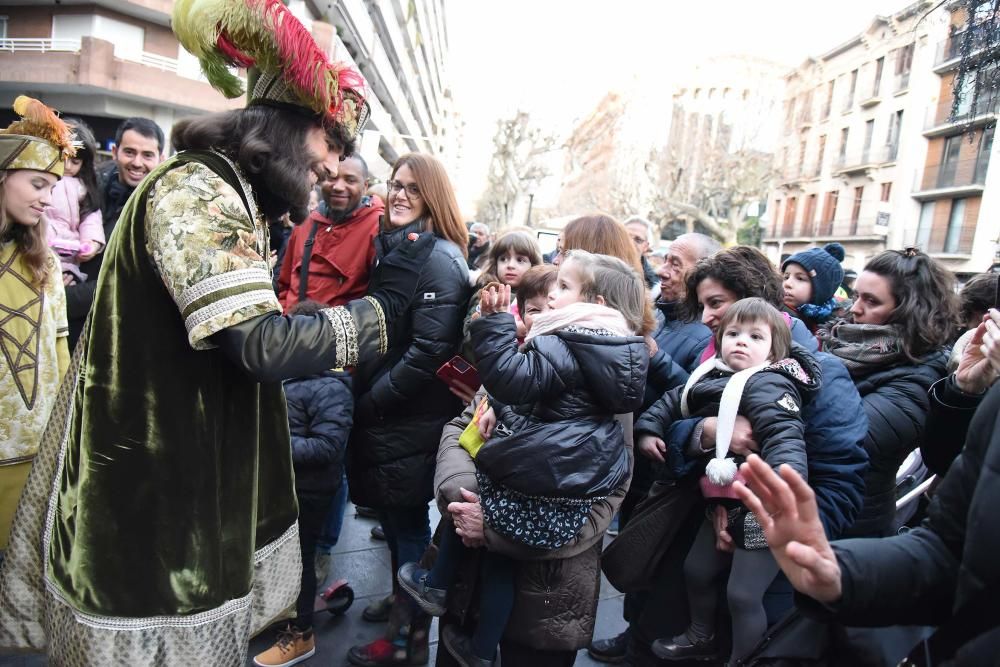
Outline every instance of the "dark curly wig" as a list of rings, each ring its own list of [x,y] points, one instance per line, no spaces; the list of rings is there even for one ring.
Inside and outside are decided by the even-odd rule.
[[[735,295],[738,300],[750,297],[757,297],[762,299],[781,310],[783,293],[782,278],[768,258],[758,249],[748,246],[737,246],[719,252],[698,262],[686,277],[686,294],[684,302],[686,314],[689,319],[697,319],[700,315],[702,307],[698,300],[697,287],[705,279],[713,279]]]
[[[308,204],[311,187],[309,175],[313,167],[305,157],[307,136],[311,129],[324,126],[320,117],[293,107],[256,105],[245,108],[182,120],[173,126],[172,142],[176,150],[215,149],[224,153],[238,164],[252,187],[263,214],[269,220],[274,220],[288,212],[294,222],[302,222],[308,215]],[[340,149],[345,157],[354,151],[353,141],[339,125],[325,126],[327,142],[331,149]]]

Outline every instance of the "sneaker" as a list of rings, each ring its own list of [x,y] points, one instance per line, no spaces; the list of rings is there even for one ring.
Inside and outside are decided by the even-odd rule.
[[[397,579],[400,585],[413,599],[425,613],[438,617],[443,616],[446,610],[446,604],[447,591],[443,589],[432,588],[426,585],[426,580],[429,572],[420,568],[416,562],[409,562],[400,567],[397,574]]]
[[[484,659],[476,655],[473,651],[471,638],[463,634],[454,625],[447,625],[441,631],[441,641],[461,667],[494,667],[497,663],[496,659],[490,660]]]
[[[385,541],[386,537],[383,529],[381,525],[375,525],[371,530],[370,534],[372,539],[380,541]]]
[[[315,653],[315,639],[312,630],[302,632],[289,625],[286,629],[279,631],[276,643],[269,649],[254,657],[253,664],[259,667],[289,667],[311,658]]]
[[[588,649],[588,653],[590,657],[599,662],[610,663],[622,663],[625,659],[630,638],[629,631],[625,631],[616,636],[610,638],[599,640],[593,640]]]
[[[379,623],[388,621],[394,599],[394,595],[390,593],[387,597],[375,601],[364,608],[362,615],[362,619],[368,622]]]
[[[718,650],[714,636],[705,639],[693,638],[686,632],[671,639],[656,639],[650,647],[654,655],[662,660],[713,660],[718,658]]]

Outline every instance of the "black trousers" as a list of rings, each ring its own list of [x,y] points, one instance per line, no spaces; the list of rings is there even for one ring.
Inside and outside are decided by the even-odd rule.
[[[299,631],[311,630],[313,619],[313,608],[317,591],[317,583],[315,571],[315,552],[318,539],[322,531],[335,494],[298,494],[299,512],[298,524],[301,550],[302,572],[301,588],[296,605],[297,616],[292,623]]]

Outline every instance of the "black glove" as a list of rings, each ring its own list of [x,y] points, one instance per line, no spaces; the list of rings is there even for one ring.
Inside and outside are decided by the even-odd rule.
[[[415,241],[405,240],[381,260],[376,271],[376,276],[369,288],[369,295],[380,303],[387,323],[392,323],[406,311],[415,293],[422,268],[434,247],[435,235],[424,232]]]

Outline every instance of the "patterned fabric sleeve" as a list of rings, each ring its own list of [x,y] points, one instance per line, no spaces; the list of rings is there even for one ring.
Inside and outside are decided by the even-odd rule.
[[[268,253],[266,229],[251,219],[238,193],[219,176],[201,163],[189,163],[163,174],[148,198],[146,216],[146,239],[147,249],[163,281],[181,313],[191,346],[195,349],[210,349],[214,347],[207,339],[216,332],[270,312],[282,312],[272,288],[267,258]]]
[[[69,332],[65,290],[60,273],[60,263],[57,255],[53,251],[50,254],[50,260],[53,272],[48,296],[51,304],[51,311],[55,319],[56,329],[56,337],[61,338],[68,337]]]

